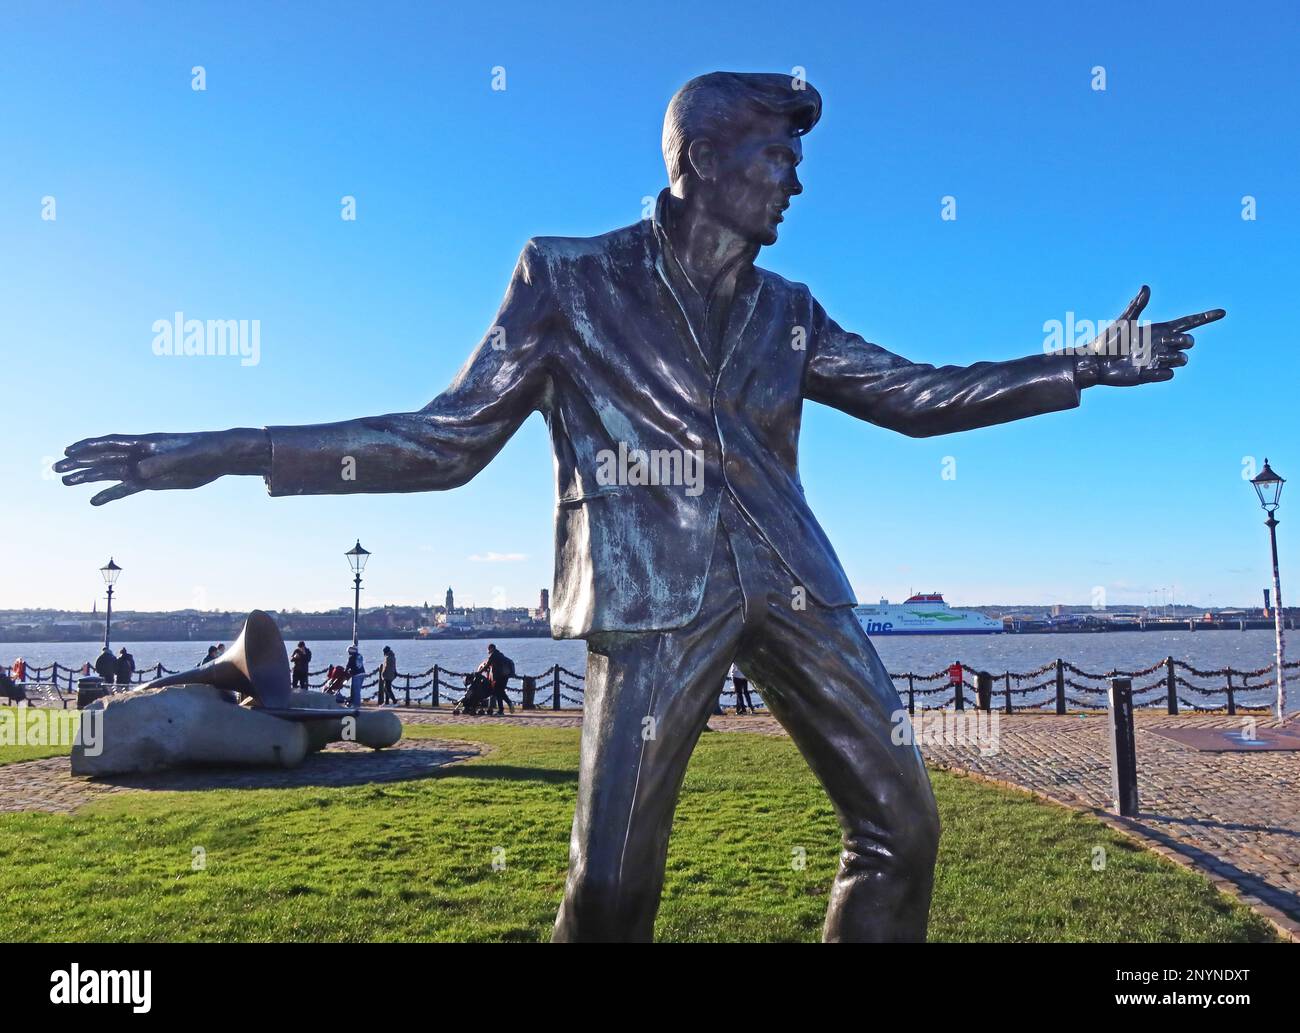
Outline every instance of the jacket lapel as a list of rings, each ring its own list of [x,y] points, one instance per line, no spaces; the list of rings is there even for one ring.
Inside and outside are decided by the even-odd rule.
[[[745,276],[743,286],[738,284],[729,315],[720,364],[719,371],[725,368],[737,346],[748,328],[762,289],[762,278],[756,269],[751,267]]]
[[[696,353],[707,370],[712,369],[701,335],[705,329],[696,326],[682,292],[691,289],[680,269],[671,269],[669,265],[676,266],[676,260],[663,245],[661,240],[657,240],[655,251],[655,267],[660,279],[672,297],[679,310]]]

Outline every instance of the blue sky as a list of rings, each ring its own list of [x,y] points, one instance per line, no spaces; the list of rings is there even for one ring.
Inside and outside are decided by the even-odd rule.
[[[358,536],[372,552],[365,602],[438,602],[449,583],[463,602],[532,603],[551,576],[552,470],[543,422],[535,416],[472,485],[445,494],[268,499],[259,480],[236,477],[190,493],[144,493],[99,509],[43,471],[68,442],[93,434],[311,422],[419,408],[445,386],[490,323],[521,245],[531,235],[589,235],[632,222],[665,181],[658,141],[665,102],[685,79],[710,69],[805,71],[825,99],[824,119],[805,142],[804,189],[760,264],[808,284],[838,322],[912,359],[961,363],[1040,351],[1046,320],[1113,318],[1144,282],[1155,319],[1224,306],[1229,318],[1200,332],[1191,362],[1170,385],[1086,392],[1081,409],[962,435],[913,441],[809,404],[800,457],[805,487],[862,600],[940,589],[954,602],[1090,602],[1099,586],[1112,604],[1145,603],[1158,588],[1210,606],[1257,602],[1268,573],[1263,517],[1241,473],[1246,456],[1300,478],[1294,310],[1300,261],[1297,16],[1293,5],[1095,4],[1049,13],[1043,5],[746,3],[629,5],[553,4],[9,4],[0,15],[0,327],[6,385],[0,605],[89,606],[110,553],[124,566],[118,605],[145,608],[324,607],[351,603],[344,552]],[[261,361],[154,355],[152,324],[180,310],[193,319],[260,319]],[[1281,531],[1285,582],[1300,548],[1284,498]],[[356,197],[357,220],[340,219],[342,196]],[[939,218],[944,195],[956,197],[957,220]],[[193,66],[204,66],[207,90],[191,89]],[[1244,195],[1256,198],[1257,219],[1241,219]],[[1106,68],[1106,91],[1091,89],[1095,65]],[[43,198],[55,197],[56,220],[41,219]],[[505,67],[506,90],[491,89],[495,66]]]

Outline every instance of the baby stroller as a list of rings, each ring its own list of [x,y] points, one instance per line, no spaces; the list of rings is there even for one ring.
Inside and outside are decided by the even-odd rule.
[[[323,689],[326,693],[337,694],[342,690],[348,680],[345,667],[331,664],[328,669]]]
[[[490,709],[492,696],[492,688],[486,675],[480,672],[465,675],[464,682],[467,691],[461,699],[453,705],[452,714],[463,713],[471,715],[475,715],[483,713]]]

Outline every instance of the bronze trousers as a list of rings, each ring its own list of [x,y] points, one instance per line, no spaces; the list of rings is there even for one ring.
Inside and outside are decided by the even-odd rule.
[[[924,941],[939,834],[938,815],[929,780],[915,745],[896,745],[891,734],[907,716],[890,677],[849,607],[825,608],[806,598],[782,562],[737,509],[725,500],[708,583],[699,613],[686,627],[658,632],[593,634],[589,640],[578,793],[565,895],[554,927],[553,942],[650,941],[659,902],[672,818],[688,760],[713,708],[731,662],[738,661],[824,786],[843,829],[842,849],[823,931],[825,941]]]

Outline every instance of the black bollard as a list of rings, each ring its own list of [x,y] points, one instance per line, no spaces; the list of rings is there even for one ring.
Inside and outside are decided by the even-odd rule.
[[[537,687],[535,676],[524,676],[522,679],[522,709],[527,710],[532,710],[536,709],[535,699]]]
[[[1138,815],[1139,805],[1137,783],[1134,726],[1131,678],[1113,678],[1110,685],[1108,718],[1110,730],[1113,807],[1117,814],[1130,817]]]
[[[979,710],[986,712],[991,711],[992,687],[992,674],[986,671],[981,671],[976,674],[977,705]]]

